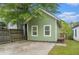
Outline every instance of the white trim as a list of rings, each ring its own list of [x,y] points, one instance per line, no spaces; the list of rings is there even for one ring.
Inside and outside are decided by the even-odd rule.
[[[33,17],[29,17],[24,23],[25,24],[31,20],[32,18]]]
[[[51,37],[51,25],[45,25],[43,26],[44,36]],[[45,26],[49,26],[50,35],[45,35]]]
[[[56,19],[57,20],[59,20],[56,16],[51,14],[51,13],[48,12],[43,9],[39,8],[39,9],[48,15]]]
[[[31,36],[38,36],[38,25],[32,25],[31,28]],[[37,28],[37,35],[33,35],[33,31],[32,28],[35,27]]]

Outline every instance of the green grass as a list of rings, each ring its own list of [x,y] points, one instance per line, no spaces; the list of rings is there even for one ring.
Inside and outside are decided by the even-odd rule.
[[[66,45],[66,47],[60,46],[55,46],[52,50],[51,48],[51,52],[50,50],[48,54],[51,55],[79,55],[79,42],[72,40],[66,40],[67,47]]]

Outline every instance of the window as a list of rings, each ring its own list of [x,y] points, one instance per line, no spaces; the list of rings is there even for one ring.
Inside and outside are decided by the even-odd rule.
[[[31,32],[32,36],[38,36],[38,27],[39,26],[35,25],[31,27]]]
[[[44,25],[44,36],[51,36],[51,25]]]
[[[77,30],[75,28],[75,37],[77,37]]]

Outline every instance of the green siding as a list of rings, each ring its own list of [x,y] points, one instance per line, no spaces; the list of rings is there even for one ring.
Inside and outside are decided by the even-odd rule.
[[[55,27],[57,27],[57,23],[55,19],[42,12],[41,14],[43,15],[37,18],[32,19],[27,23],[28,25],[28,40],[42,41],[57,41],[57,36],[58,32],[57,34],[54,32],[57,32],[57,28]],[[46,25],[51,25],[51,37],[48,37],[44,36],[44,27],[43,26]],[[31,36],[31,26],[34,25],[38,25],[38,36],[34,37],[35,36]]]

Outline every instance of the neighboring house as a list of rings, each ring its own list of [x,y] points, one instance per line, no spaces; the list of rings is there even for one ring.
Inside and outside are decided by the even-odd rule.
[[[12,24],[11,22],[7,24],[9,25],[6,26],[5,21],[0,18],[0,27],[3,26],[4,28],[4,24],[8,30],[9,29],[18,29],[17,25],[16,24]]]
[[[24,32],[27,40],[42,41],[52,41],[57,42],[57,40],[60,34],[59,35],[60,27],[58,22],[58,18],[53,15],[42,9],[40,9],[40,16],[36,18],[33,18],[29,20],[28,21],[25,25],[25,29],[23,30],[26,32]]]
[[[17,25],[15,24],[9,23],[7,27],[9,29],[18,29]]]
[[[0,28],[4,28],[5,27],[8,29],[18,29],[18,26],[15,24],[10,23],[6,26],[6,24],[2,21],[0,21]]]
[[[77,25],[72,28],[73,32],[73,39],[79,41],[79,25]]]

